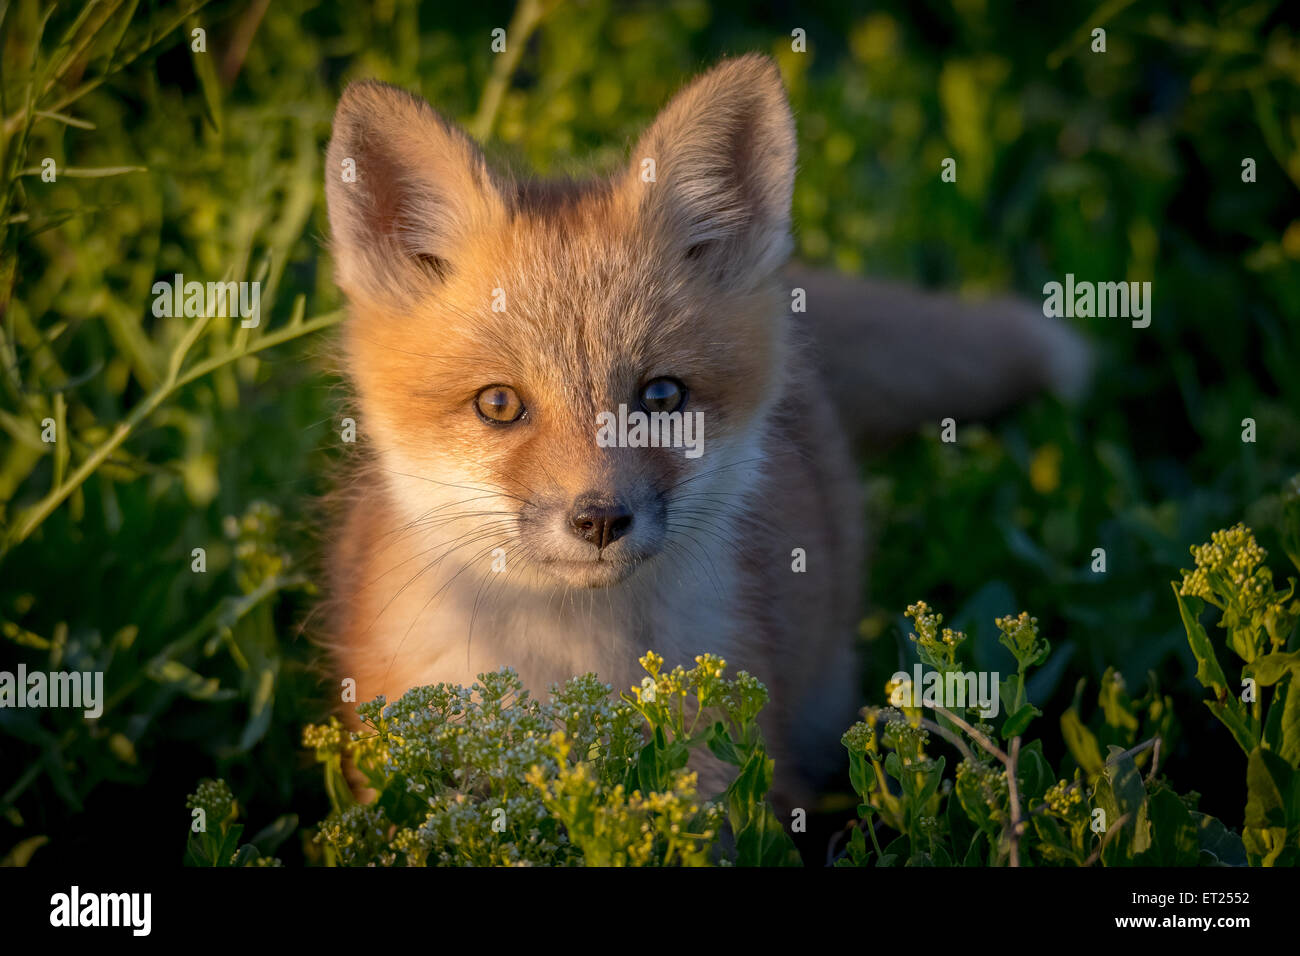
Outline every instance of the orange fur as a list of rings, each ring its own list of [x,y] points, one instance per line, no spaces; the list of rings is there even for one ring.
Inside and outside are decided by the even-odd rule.
[[[952,413],[987,412],[1061,375],[1031,371],[1068,366],[1077,344],[1006,309],[980,312],[985,341],[940,299],[908,316],[893,313],[903,294],[879,297],[880,309],[853,300],[853,286],[817,273],[794,278],[808,289],[809,315],[790,316],[789,282],[783,279],[795,161],[794,125],[778,72],[764,56],[727,60],[680,92],[637,144],[625,172],[590,183],[520,183],[490,170],[475,145],[422,101],[379,83],[353,84],[338,104],[327,183],[337,277],[352,306],[344,345],[369,457],[332,556],[333,623],[329,643],[338,677],[355,677],[360,700],[438,681],[470,682],[480,671],[513,665],[533,692],[592,669],[617,689],[639,681],[637,657],[654,648],[673,666],[708,650],[765,681],[772,695],[764,724],[786,804],[803,801],[820,773],[839,762],[838,735],[854,717],[853,646],[863,546],[858,481],[839,420],[842,412],[868,437],[888,437],[945,405],[915,381],[898,409],[888,407],[903,359],[943,366],[922,343],[940,329],[985,365],[949,398]],[[692,460],[679,448],[605,448],[596,444],[596,414],[635,404],[642,385],[661,376],[679,380],[688,390],[686,413],[703,412],[706,453]],[[626,505],[633,518],[627,535],[601,548],[570,531],[575,499],[587,493]],[[514,425],[488,425],[475,410],[476,395],[490,384],[511,386],[528,412]],[[864,393],[849,389],[852,375],[841,338],[873,372]],[[356,162],[357,182],[344,182],[337,172],[348,157]],[[809,344],[821,340],[830,361],[818,368]],[[806,572],[791,569],[795,548],[807,553]],[[654,160],[655,181],[642,179],[645,158]],[[866,328],[891,344],[877,351]],[[862,393],[882,410],[858,408]],[[1027,369],[1012,383],[997,373]],[[929,349],[951,356],[936,336]]]

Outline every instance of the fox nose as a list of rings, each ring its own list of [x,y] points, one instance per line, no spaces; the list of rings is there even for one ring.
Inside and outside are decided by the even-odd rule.
[[[574,534],[602,549],[625,535],[632,525],[633,514],[623,503],[589,493],[577,497],[569,516],[570,525]]]

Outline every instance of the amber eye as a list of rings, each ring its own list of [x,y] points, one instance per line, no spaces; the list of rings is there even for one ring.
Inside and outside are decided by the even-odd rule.
[[[679,410],[685,403],[688,392],[682,383],[673,378],[661,377],[651,381],[642,388],[640,395],[640,401],[644,410],[652,413],[656,412],[669,413]]]
[[[509,424],[521,418],[525,410],[522,402],[512,388],[502,385],[492,385],[481,390],[476,398],[475,406],[480,417],[491,424]]]

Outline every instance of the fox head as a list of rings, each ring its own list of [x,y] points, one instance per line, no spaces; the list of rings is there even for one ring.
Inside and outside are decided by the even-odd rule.
[[[761,465],[763,426],[782,390],[787,349],[786,296],[775,287],[775,272],[790,252],[790,208],[796,157],[794,123],[779,74],[771,60],[755,55],[724,61],[680,91],[640,139],[625,169],[590,183],[522,181],[490,168],[473,140],[420,99],[378,82],[349,85],[338,106],[327,156],[327,194],[337,280],[352,308],[344,334],[348,372],[358,393],[362,427],[406,534],[428,534],[457,552],[448,562],[459,566],[501,555],[529,581],[578,587],[609,587],[656,561],[694,575],[694,552],[729,536],[728,517],[752,490]],[[598,440],[601,424],[622,414],[681,413],[695,425],[695,449]]]

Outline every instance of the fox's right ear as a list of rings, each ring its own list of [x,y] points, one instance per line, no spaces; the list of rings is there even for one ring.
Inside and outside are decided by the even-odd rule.
[[[456,268],[455,251],[458,239],[493,220],[501,212],[501,202],[481,152],[469,136],[436,113],[424,100],[381,82],[365,81],[349,85],[338,102],[326,158],[326,192],[338,284],[348,295],[387,305],[431,289]]]
[[[751,54],[720,63],[679,92],[644,134],[633,153],[633,165],[626,178],[642,217],[666,245],[663,252],[733,288],[746,288],[767,277],[784,262],[791,249],[790,218],[797,149],[794,121],[778,67],[769,57]]]

